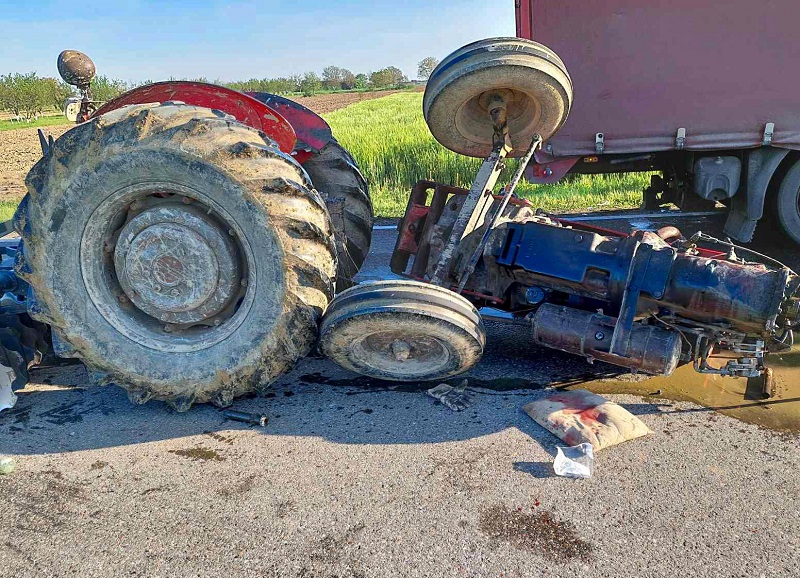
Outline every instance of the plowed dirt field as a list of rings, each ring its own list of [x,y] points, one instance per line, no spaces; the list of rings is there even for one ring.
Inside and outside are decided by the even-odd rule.
[[[26,192],[24,182],[25,175],[41,156],[41,151],[36,128],[24,128],[14,130],[0,131],[0,200],[9,200],[22,197]],[[373,99],[392,94],[398,91],[383,91],[379,92],[324,94],[295,98],[298,102],[320,114],[330,112],[360,101]],[[69,129],[71,125],[44,127],[45,133],[57,138]]]

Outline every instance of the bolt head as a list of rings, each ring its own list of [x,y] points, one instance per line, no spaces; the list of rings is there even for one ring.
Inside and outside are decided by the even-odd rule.
[[[605,335],[602,331],[598,331],[595,335],[595,339],[598,341],[602,341],[605,337]]]

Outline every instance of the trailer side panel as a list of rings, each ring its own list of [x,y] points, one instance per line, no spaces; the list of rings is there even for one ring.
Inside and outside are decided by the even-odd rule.
[[[729,0],[725,3],[690,0],[653,1],[629,0],[599,0],[585,3],[572,0],[522,0],[517,3],[517,33],[547,45],[561,56],[572,76],[575,88],[575,102],[567,123],[550,142],[554,156],[595,154],[597,133],[604,133],[604,153],[637,153],[684,148],[697,150],[750,148],[763,145],[766,123],[775,123],[771,145],[800,150],[800,4],[795,0]],[[678,142],[678,131],[685,128],[685,141]]]

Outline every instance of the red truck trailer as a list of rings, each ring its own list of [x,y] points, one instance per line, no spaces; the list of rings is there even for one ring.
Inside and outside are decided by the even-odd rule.
[[[683,210],[727,207],[726,234],[741,242],[751,241],[758,221],[766,216],[775,219],[792,240],[800,244],[800,54],[800,5],[794,0],[730,0],[726,2],[611,0],[580,2],[572,0],[516,0],[517,35],[548,45],[562,58],[572,77],[575,89],[572,111],[563,128],[546,142],[527,175],[532,182],[553,183],[569,173],[608,173],[657,170],[644,194],[644,207],[653,209],[672,204]]]

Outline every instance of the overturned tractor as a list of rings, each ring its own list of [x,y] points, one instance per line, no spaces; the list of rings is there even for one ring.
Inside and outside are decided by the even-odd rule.
[[[490,39],[466,46],[444,60],[430,78],[424,100],[424,116],[436,140],[457,153],[486,158],[470,190],[425,181],[414,188],[399,233],[391,269],[408,279],[350,286],[369,249],[373,213],[364,178],[321,118],[292,101],[269,94],[244,94],[202,83],[166,82],[135,89],[108,103],[93,103],[88,87],[95,67],[81,53],[62,52],[58,70],[83,93],[66,108],[79,124],[53,143],[42,138],[43,156],[27,177],[28,192],[13,221],[21,239],[3,249],[16,257],[15,272],[4,270],[6,351],[15,389],[45,343],[48,326],[55,354],[82,359],[94,381],[122,385],[136,404],[160,398],[182,412],[198,401],[227,406],[238,396],[262,389],[311,349],[318,337],[321,351],[347,369],[390,380],[434,380],[465,372],[481,358],[486,337],[477,307],[503,309],[517,322],[529,324],[538,343],[648,374],[670,374],[679,363],[693,362],[697,370],[747,378],[767,374],[766,353],[790,346],[800,315],[800,276],[768,258],[748,259],[749,250],[703,236],[684,239],[677,230],[623,235],[545,216],[513,194],[529,159],[565,122],[572,103],[572,82],[559,56],[540,44],[519,39]],[[507,186],[497,190],[498,179],[511,157],[521,158]],[[709,360],[721,353],[727,356],[720,364]]]

